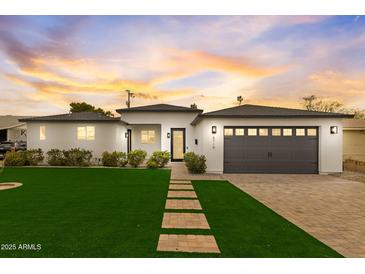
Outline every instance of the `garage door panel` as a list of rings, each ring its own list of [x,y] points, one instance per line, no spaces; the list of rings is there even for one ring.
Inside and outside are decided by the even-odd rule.
[[[252,160],[254,161],[245,162],[244,165],[246,171],[252,173],[262,173],[267,172],[267,171],[270,167],[270,163],[267,161],[262,161]]]
[[[251,126],[249,127],[239,127],[245,129],[245,136],[226,136],[224,142],[224,172],[247,173],[318,173],[318,136],[306,136],[306,133],[302,136],[296,136],[296,127],[292,127],[292,136],[284,136],[280,133],[279,136],[271,136],[272,128],[284,128],[282,127],[269,127],[269,136],[247,136],[247,128],[256,128]],[[285,132],[282,129],[281,133]]]
[[[244,160],[255,161],[257,160],[266,161],[268,160],[268,153],[266,150],[258,149],[247,148],[244,152]]]

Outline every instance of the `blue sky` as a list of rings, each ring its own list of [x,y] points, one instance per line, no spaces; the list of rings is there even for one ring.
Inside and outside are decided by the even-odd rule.
[[[162,102],[189,106],[192,102],[207,110],[212,110],[235,105],[235,96],[242,95],[246,103],[291,107],[300,107],[301,97],[313,94],[344,102],[348,107],[365,108],[365,18],[357,16],[0,16],[0,114],[38,115],[67,112],[70,101],[85,101],[110,110],[126,106],[124,89],[132,89],[137,95],[132,105],[154,104]]]

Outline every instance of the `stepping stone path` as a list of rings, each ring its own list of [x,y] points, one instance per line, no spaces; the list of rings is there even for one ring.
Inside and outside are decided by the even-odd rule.
[[[192,185],[184,184],[170,184],[169,189],[172,190],[193,190],[193,186]]]
[[[157,250],[161,251],[182,252],[188,252],[211,253],[220,253],[219,249],[215,240],[214,236],[210,235],[185,235],[177,234],[179,235],[173,234],[161,234],[160,236]]]
[[[191,210],[202,210],[199,200],[195,199],[167,199],[166,202],[165,209],[170,209]]]
[[[164,213],[162,224],[162,228],[167,229],[200,229],[209,230],[210,228],[204,213],[200,212],[202,208],[192,185],[190,181],[179,181],[171,180],[165,207],[169,212]],[[160,234],[157,251],[174,252],[217,253],[221,253],[213,235],[178,234]],[[191,210],[198,211],[193,213],[173,212],[170,210]]]
[[[162,228],[171,228],[192,229],[210,229],[209,225],[204,214],[202,213],[164,213],[162,225]]]
[[[168,191],[168,198],[197,198],[195,191]]]

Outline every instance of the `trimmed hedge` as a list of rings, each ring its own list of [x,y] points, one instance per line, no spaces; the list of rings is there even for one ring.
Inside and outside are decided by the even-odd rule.
[[[8,151],[5,156],[4,166],[36,166],[44,160],[43,150],[39,149],[28,149],[30,150],[22,151]]]
[[[127,154],[123,152],[119,152],[115,151],[110,153],[106,151],[102,153],[102,162],[103,166],[114,167],[122,167],[126,166],[128,162],[127,155]]]
[[[69,150],[65,150],[53,149],[47,152],[48,159],[47,160],[48,164],[54,166],[87,166],[91,165],[92,151],[87,150],[78,148],[74,148]]]
[[[4,165],[7,166],[24,166],[26,162],[26,159],[22,150],[17,152],[13,151],[7,151],[5,155]]]
[[[162,168],[169,162],[170,158],[170,153],[167,151],[154,151],[147,162],[147,167],[150,168]]]
[[[137,167],[142,164],[145,159],[147,155],[146,151],[137,149],[138,150],[133,150],[128,153],[128,162],[131,166],[136,167]]]
[[[206,164],[206,158],[204,155],[200,155],[196,154],[193,152],[189,152],[184,154],[184,161],[186,166],[191,173],[205,173],[207,167]]]

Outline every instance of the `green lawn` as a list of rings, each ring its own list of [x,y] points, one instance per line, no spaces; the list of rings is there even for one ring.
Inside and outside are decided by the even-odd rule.
[[[202,206],[205,210],[206,216],[221,250],[223,257],[334,257],[343,257],[339,254],[305,232],[250,196],[226,181],[194,181],[193,184]]]
[[[160,230],[170,174],[170,170],[97,169],[91,168],[7,168],[0,176],[0,181],[19,181],[23,183],[22,188],[0,191],[0,243],[29,243],[42,244],[42,251],[0,251],[0,257],[151,257],[156,256],[156,248]]]
[[[13,181],[23,182],[23,186],[19,188],[0,192],[0,244],[42,244],[41,251],[21,250],[0,250],[0,257],[221,257],[339,257],[340,255],[229,183],[224,181],[194,181],[193,184],[211,227],[211,231],[161,229],[161,225],[168,188],[170,170],[74,168],[7,168],[0,176],[0,182]],[[193,254],[156,252],[159,233],[213,233],[223,254],[220,255],[209,254],[205,255]]]

